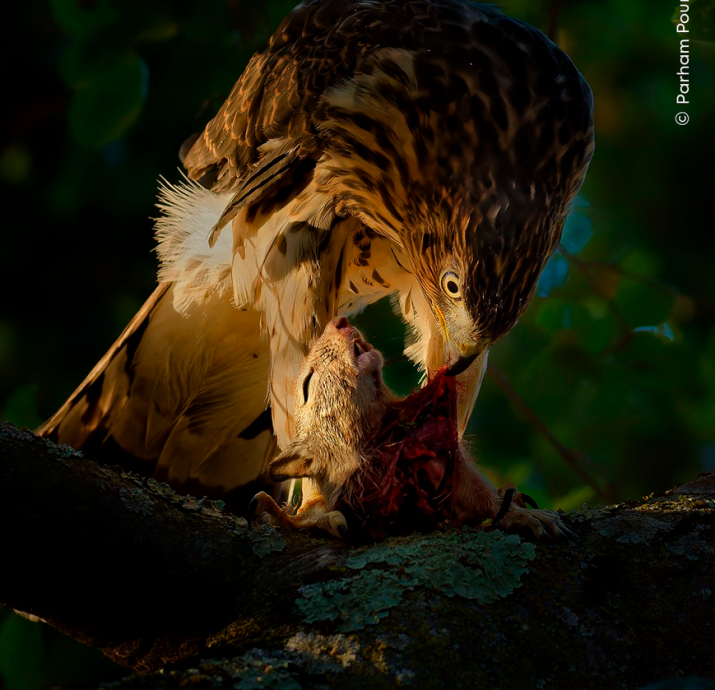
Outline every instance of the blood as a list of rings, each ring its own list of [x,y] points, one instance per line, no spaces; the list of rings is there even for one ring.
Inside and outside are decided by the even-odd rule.
[[[452,488],[456,484],[460,453],[457,425],[457,381],[442,368],[423,387],[412,392],[408,397],[391,405],[381,422],[366,439],[364,464],[348,481],[339,508],[346,517],[352,537],[360,541],[380,540],[388,536],[435,529],[441,523],[452,520]]]

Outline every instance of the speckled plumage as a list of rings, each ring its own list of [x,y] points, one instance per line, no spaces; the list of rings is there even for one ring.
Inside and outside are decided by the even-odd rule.
[[[489,347],[514,325],[532,296],[540,270],[558,242],[568,206],[583,181],[593,148],[591,91],[565,54],[538,31],[489,7],[448,0],[382,1],[308,0],[286,18],[263,51],[254,56],[221,109],[186,154],[184,162],[192,181],[166,191],[160,233],[161,280],[170,285],[156,300],[171,300],[177,322],[232,302],[238,316],[226,320],[226,329],[243,329],[234,346],[250,348],[263,365],[217,381],[207,395],[211,415],[197,413],[192,389],[175,392],[158,429],[192,409],[192,447],[224,431],[230,420],[257,416],[259,404],[240,387],[267,378],[274,428],[281,447],[292,438],[293,385],[303,357],[330,319],[339,313],[349,315],[385,295],[395,295],[396,307],[413,331],[409,355],[428,371],[462,355],[477,358],[461,376],[460,422],[463,429],[477,394]],[[143,379],[144,408],[151,407],[177,371],[204,359],[218,345],[205,336],[195,348],[178,344],[174,366],[155,366],[150,355],[122,367]],[[118,405],[132,407],[132,382],[113,380],[111,394],[105,378],[100,411],[90,414],[98,436],[127,449],[138,445],[126,427],[118,439],[111,419]],[[226,438],[227,447],[246,468],[239,483],[262,473],[271,434],[264,428],[264,453],[246,452]],[[80,422],[67,423],[71,400],[42,431],[68,443],[82,436]],[[187,470],[192,481],[205,484],[201,467],[211,463],[210,454],[197,451]],[[153,328],[150,314],[133,325],[146,336]],[[145,423],[142,437],[163,448]],[[191,342],[191,329],[177,327],[182,341]],[[173,461],[165,451],[166,475],[172,480]],[[89,395],[81,387],[73,398],[75,406]],[[264,338],[250,318],[258,313]],[[236,485],[235,480],[216,484],[226,489]]]

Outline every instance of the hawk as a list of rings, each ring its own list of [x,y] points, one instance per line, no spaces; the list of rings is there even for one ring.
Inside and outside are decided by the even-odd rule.
[[[81,386],[39,432],[50,438],[148,472],[182,490],[217,495],[252,495],[278,445],[284,449],[293,437],[294,384],[304,357],[332,317],[356,313],[388,294],[412,333],[405,352],[427,373],[450,361],[460,382],[459,421],[462,432],[476,400],[490,347],[512,328],[529,303],[542,268],[558,243],[570,202],[582,184],[593,150],[592,99],[590,89],[569,58],[538,30],[489,6],[450,0],[306,0],[288,15],[263,50],[253,57],[217,114],[184,153],[185,181],[161,186],[158,222],[159,286]]]

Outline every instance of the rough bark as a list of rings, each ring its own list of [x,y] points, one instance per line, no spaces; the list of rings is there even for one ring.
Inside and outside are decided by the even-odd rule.
[[[469,530],[391,540],[369,548],[348,550],[341,544],[301,534],[282,535],[268,525],[252,531],[243,520],[223,513],[215,503],[179,496],[164,485],[93,462],[66,446],[57,446],[5,423],[0,426],[0,520],[4,561],[0,570],[0,602],[39,616],[62,631],[142,673],[121,681],[121,687],[145,686],[174,688],[189,681],[197,686],[386,688],[409,683],[420,688],[542,687],[547,688],[638,688],[651,680],[684,675],[715,676],[715,473],[707,473],[659,498],[573,513],[565,518],[580,540],[565,544],[532,545],[517,538]]]

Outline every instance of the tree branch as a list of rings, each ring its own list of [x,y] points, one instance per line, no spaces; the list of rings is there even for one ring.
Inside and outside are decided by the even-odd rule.
[[[296,581],[317,575],[325,567],[337,567],[345,556],[343,548],[304,539],[292,540],[292,548],[273,554],[269,573],[260,557],[262,542],[251,539],[245,520],[221,513],[213,502],[177,495],[168,486],[93,462],[67,446],[58,446],[5,423],[0,424],[0,522],[5,563],[0,570],[0,603],[39,616],[63,632],[90,646],[98,647],[117,662],[147,672],[188,655],[205,643],[209,635],[238,620],[251,620],[259,607],[266,616],[271,601],[278,601],[286,589],[294,596]],[[312,559],[300,560],[308,552]]]
[[[0,521],[5,561],[0,569],[0,602],[36,614],[73,637],[102,649],[109,657],[145,673],[166,670],[149,678],[131,677],[114,687],[254,687],[390,688],[409,682],[419,688],[532,687],[567,688],[640,687],[649,681],[676,675],[714,676],[715,599],[712,576],[715,565],[715,473],[708,473],[662,497],[573,514],[564,518],[581,539],[577,543],[533,546],[514,537],[474,530],[407,537],[356,550],[300,534],[282,536],[269,526],[251,532],[243,520],[221,513],[214,504],[176,495],[164,486],[95,463],[72,451],[5,424],[0,425]]]

